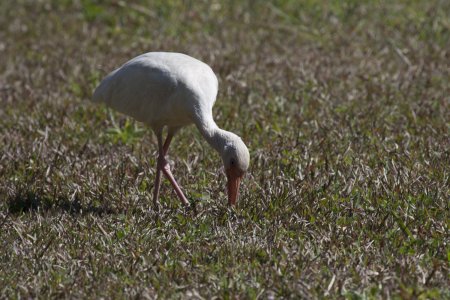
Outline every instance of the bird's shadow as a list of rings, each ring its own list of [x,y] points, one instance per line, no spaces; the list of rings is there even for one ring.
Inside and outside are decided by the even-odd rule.
[[[92,214],[102,216],[100,215],[118,214],[117,210],[114,209],[105,205],[95,205],[92,203],[83,204],[77,199],[72,201],[67,198],[60,197],[55,199],[40,195],[38,193],[31,191],[25,191],[7,198],[7,207],[9,214],[16,215],[31,212],[59,211],[69,213],[73,215],[81,215]]]

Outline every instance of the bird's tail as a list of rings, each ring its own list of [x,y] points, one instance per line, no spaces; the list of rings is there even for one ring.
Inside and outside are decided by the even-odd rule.
[[[109,74],[108,76],[104,78],[94,92],[91,100],[96,103],[106,102],[110,89],[112,88],[111,77],[112,74]]]
[[[91,100],[96,103],[105,102],[107,101],[110,95],[115,83],[114,76],[118,69],[116,69],[105,77],[101,82],[94,92]]]
[[[99,103],[104,101],[104,97],[103,96],[104,92],[102,88],[102,82],[95,90],[91,99],[92,102]]]

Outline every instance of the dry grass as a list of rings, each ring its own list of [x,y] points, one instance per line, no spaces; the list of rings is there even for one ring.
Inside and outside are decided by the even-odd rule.
[[[195,1],[139,1],[131,4],[115,0],[103,6],[89,1],[6,1],[0,1],[0,216],[0,298],[55,297],[220,298],[342,298],[439,298],[450,297],[448,286],[450,251],[448,231],[449,201],[450,4],[446,1],[273,1],[223,2]],[[250,148],[252,161],[237,210],[227,208],[219,157],[206,144],[193,126],[183,130],[174,142],[171,152],[177,178],[197,208],[185,212],[166,182],[162,187],[161,212],[155,213],[150,201],[154,174],[156,146],[150,129],[87,101],[99,80],[109,71],[139,53],[157,50],[185,52],[210,64],[220,78],[220,91],[215,111],[218,124],[241,135]]]

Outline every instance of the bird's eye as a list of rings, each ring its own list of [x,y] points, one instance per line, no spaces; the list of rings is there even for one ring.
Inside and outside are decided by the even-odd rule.
[[[235,160],[233,158],[230,162],[231,165],[235,165]]]

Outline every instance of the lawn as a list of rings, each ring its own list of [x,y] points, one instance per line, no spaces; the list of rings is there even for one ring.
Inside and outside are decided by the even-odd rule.
[[[449,280],[450,110],[450,1],[306,1],[288,0],[266,1],[64,1],[0,0],[0,298],[191,298],[198,299],[349,298],[450,298]],[[236,208],[228,208],[221,159],[192,125],[182,130],[175,138],[169,153],[175,176],[193,204],[189,209],[183,208],[167,181],[163,181],[159,211],[153,207],[152,195],[157,153],[156,139],[149,127],[87,100],[104,75],[134,56],[149,51],[173,51],[186,53],[207,62],[219,77],[219,94],[214,110],[217,125],[241,135],[251,154],[250,168],[241,187],[241,196]]]

